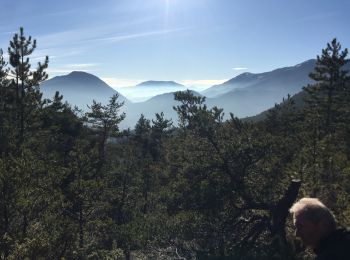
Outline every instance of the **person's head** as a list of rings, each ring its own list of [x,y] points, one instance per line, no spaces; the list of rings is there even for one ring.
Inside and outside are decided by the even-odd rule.
[[[293,219],[296,230],[296,236],[300,238],[303,241],[304,245],[313,248],[317,247],[321,239],[329,235],[332,231],[336,229],[336,222],[333,214],[322,202],[315,198],[302,198],[293,205],[290,209],[290,211],[293,215]]]

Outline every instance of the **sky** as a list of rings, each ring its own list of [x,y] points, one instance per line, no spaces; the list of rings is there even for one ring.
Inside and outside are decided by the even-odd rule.
[[[0,19],[0,47],[6,52],[10,40],[22,25],[26,35],[30,35],[37,40],[37,48],[33,55],[32,62],[38,62],[48,55],[50,60],[48,72],[51,77],[68,74],[72,71],[86,71],[99,77],[115,88],[131,86],[147,80],[170,80],[190,86],[207,87],[224,82],[244,72],[259,73],[287,66],[292,66],[317,56],[335,36],[344,47],[350,47],[350,1],[346,0],[209,0],[102,0],[0,0],[2,12]]]

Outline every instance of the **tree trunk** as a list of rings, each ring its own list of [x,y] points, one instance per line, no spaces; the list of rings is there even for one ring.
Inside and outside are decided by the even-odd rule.
[[[79,248],[82,249],[84,245],[84,237],[83,222],[84,222],[83,215],[83,208],[82,201],[79,206],[80,206],[79,209]]]
[[[283,241],[287,241],[286,240],[285,228],[286,220],[289,214],[289,210],[293,204],[296,199],[298,195],[301,184],[301,180],[292,180],[292,181],[289,186],[281,200],[275,205],[271,211],[272,218],[271,233],[274,236],[279,236]]]
[[[7,190],[7,184],[4,180],[3,182],[3,189],[2,193],[3,203],[3,210],[4,228],[3,233],[6,234],[8,233],[9,227],[9,220],[7,202],[6,198]],[[3,249],[4,251],[4,255],[5,259],[7,258],[9,254],[9,249],[7,241],[6,243],[5,241]]]
[[[130,245],[127,245],[127,246],[124,251],[125,255],[125,259],[128,260],[132,259],[131,258]]]

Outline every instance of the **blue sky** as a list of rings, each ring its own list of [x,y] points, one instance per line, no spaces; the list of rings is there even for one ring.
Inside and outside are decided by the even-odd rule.
[[[25,33],[33,36],[39,42],[34,57],[35,62],[47,54],[50,58],[49,73],[51,77],[66,74],[74,70],[86,71],[98,76],[114,87],[134,85],[146,80],[173,80],[183,84],[209,86],[222,82],[246,71],[255,73],[267,71],[280,67],[295,65],[311,58],[315,58],[332,38],[337,37],[344,47],[350,47],[350,1],[346,0],[217,0],[64,0],[58,1],[30,0],[1,0],[2,14],[0,18],[0,47],[6,52],[9,41],[20,26],[24,27]]]

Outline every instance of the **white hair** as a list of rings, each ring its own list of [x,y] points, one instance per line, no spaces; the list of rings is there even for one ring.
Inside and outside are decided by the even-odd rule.
[[[315,198],[303,198],[298,201],[291,207],[289,211],[293,214],[294,219],[298,216],[302,214],[303,216],[312,222],[316,224],[322,221],[331,229],[335,229],[336,227],[336,221],[334,216],[330,210],[330,209],[325,206],[319,199]]]

